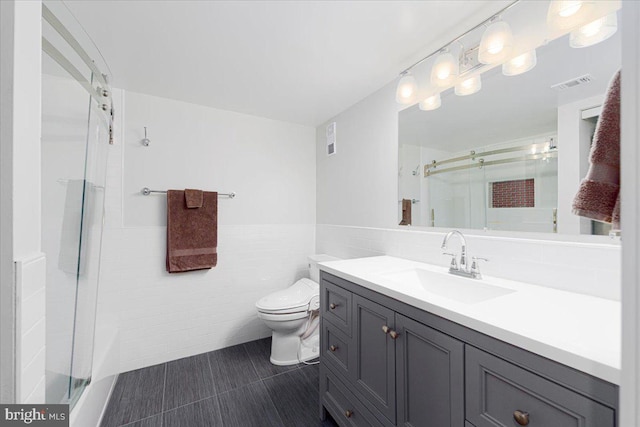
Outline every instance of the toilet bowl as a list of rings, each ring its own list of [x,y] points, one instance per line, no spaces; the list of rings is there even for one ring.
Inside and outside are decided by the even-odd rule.
[[[259,318],[272,330],[272,341],[270,361],[275,365],[285,366],[307,361],[318,357],[319,351],[318,313],[319,309],[319,270],[317,265],[319,262],[330,261],[339,259],[326,255],[313,255],[308,258],[311,279],[305,278],[299,280],[289,287],[265,296],[256,303]]]

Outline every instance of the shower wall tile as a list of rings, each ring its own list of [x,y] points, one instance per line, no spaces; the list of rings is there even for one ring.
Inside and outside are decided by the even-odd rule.
[[[15,263],[16,277],[17,298],[19,302],[17,316],[16,358],[17,372],[17,397],[21,403],[44,403],[45,356],[46,352],[45,337],[46,315],[45,304],[46,260],[44,253],[36,253]]]
[[[481,266],[483,274],[514,280],[519,280],[534,284],[616,300],[620,300],[620,263],[621,249],[619,245],[614,245],[513,238],[489,236],[470,235],[466,238],[469,254],[490,259]],[[440,247],[445,233],[439,232],[372,228],[318,224],[316,230],[316,251],[347,259],[361,257],[387,255],[445,266],[449,263],[449,257],[443,256]],[[457,248],[458,242],[451,242],[451,248]]]

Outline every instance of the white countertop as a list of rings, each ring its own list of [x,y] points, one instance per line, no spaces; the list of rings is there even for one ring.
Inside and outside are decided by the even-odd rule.
[[[401,284],[383,275],[390,272],[418,268],[446,274],[448,268],[387,256],[380,256],[320,263],[320,269],[349,281],[488,335],[615,384],[620,384],[621,353],[621,303],[616,301],[509,280],[486,276],[478,282],[514,290],[514,292],[480,302],[465,303],[431,293],[418,286]]]

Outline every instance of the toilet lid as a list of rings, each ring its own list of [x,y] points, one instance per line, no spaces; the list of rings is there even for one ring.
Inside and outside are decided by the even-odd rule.
[[[282,312],[302,311],[306,311],[310,300],[319,294],[319,284],[307,278],[302,278],[288,288],[275,292],[264,297],[257,302],[256,306],[259,311],[267,313]]]

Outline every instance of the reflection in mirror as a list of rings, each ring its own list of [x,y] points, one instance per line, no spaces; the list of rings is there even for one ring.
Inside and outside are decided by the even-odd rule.
[[[604,41],[585,48],[571,48],[568,34],[536,49],[538,64],[528,72],[513,76],[504,75],[501,66],[482,73],[481,89],[469,96],[456,96],[453,90],[443,91],[441,107],[427,112],[415,105],[399,112],[399,195],[398,199],[399,223],[417,226],[540,232],[572,234],[608,234],[608,226],[571,214],[571,203],[581,181],[588,169],[589,149],[608,83],[620,67],[621,59],[620,34],[616,34]]]

